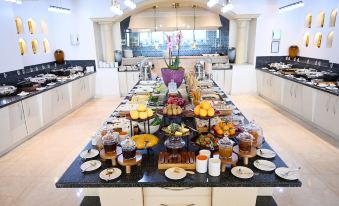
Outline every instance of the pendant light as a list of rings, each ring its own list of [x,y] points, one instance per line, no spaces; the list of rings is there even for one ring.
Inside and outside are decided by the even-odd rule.
[[[224,13],[225,13],[233,9],[233,5],[231,4],[231,0],[225,0],[224,6],[221,8],[221,12]]]
[[[22,0],[4,0],[7,2],[15,3],[21,5],[22,4]]]
[[[217,0],[208,0],[207,5],[210,9],[211,8],[217,4],[218,4],[219,1]]]
[[[197,47],[195,37],[196,22],[196,5],[193,5],[193,42],[191,47],[192,49],[196,49]]]
[[[124,3],[126,6],[133,10],[134,9],[136,8],[136,4],[135,4],[134,0],[125,0]]]
[[[178,11],[177,10],[179,6],[179,3],[173,3],[172,5],[174,9],[175,7],[176,17],[176,31],[178,31],[179,30],[178,25]]]
[[[153,11],[154,25],[154,31],[157,32],[157,18],[156,20],[157,16],[156,18],[157,12],[157,6],[155,6],[157,5],[153,6]]]
[[[112,4],[110,8],[111,11],[116,15],[122,16],[121,15],[123,14],[123,10],[122,12],[119,2],[116,0],[112,0]]]
[[[61,0],[59,2],[59,6],[54,5],[50,5],[48,9],[48,11],[53,12],[61,13],[65,14],[69,14],[71,13],[71,9],[63,7],[61,1]]]

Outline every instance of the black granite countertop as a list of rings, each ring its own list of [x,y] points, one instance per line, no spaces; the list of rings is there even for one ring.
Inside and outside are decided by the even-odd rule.
[[[217,177],[212,177],[207,174],[201,174],[197,173],[193,175],[188,175],[185,179],[178,181],[171,180],[165,177],[164,170],[158,170],[157,164],[159,152],[165,150],[164,142],[165,138],[160,132],[154,134],[159,137],[159,144],[153,148],[155,155],[147,155],[147,152],[143,150],[139,150],[143,155],[143,159],[140,167],[132,167],[132,171],[131,174],[126,174],[124,168],[119,165],[117,166],[122,170],[122,174],[118,179],[107,182],[99,178],[99,173],[104,169],[111,167],[111,163],[110,160],[106,161],[101,160],[103,164],[100,169],[89,173],[82,173],[80,167],[83,162],[79,156],[73,161],[69,167],[56,183],[56,188],[78,188],[101,187],[300,187],[302,183],[299,181],[290,181],[284,180],[276,176],[274,172],[264,172],[260,171],[253,166],[253,162],[259,157],[250,158],[249,163],[249,167],[256,173],[260,173],[250,179],[244,180],[235,177],[230,173],[230,168],[226,168],[226,172]],[[277,154],[273,161],[277,167],[287,166]],[[183,122],[190,126],[194,125],[193,118],[183,118]],[[189,144],[188,150],[198,153],[198,149]],[[228,104],[233,104],[226,95],[225,93],[222,93],[222,99],[227,98]],[[83,150],[84,151],[93,147],[90,141]],[[262,147],[272,149],[266,141]],[[189,142],[189,138],[193,137],[194,133],[185,140]],[[237,165],[242,165],[242,161],[238,161]],[[125,99],[129,99],[128,95]],[[97,157],[93,159],[101,159]],[[245,121],[248,122],[247,118]]]
[[[329,93],[333,95],[339,96],[339,90],[331,90],[317,86],[313,84],[309,84],[305,82],[299,81],[298,79],[286,76],[285,75],[272,72],[267,69],[259,68],[255,68],[258,70],[274,75],[291,81],[307,86],[321,91]]]
[[[6,97],[0,97],[0,108],[2,108],[18,102],[31,97],[37,95],[55,88],[71,82],[81,78],[84,77],[88,76],[95,73],[96,72],[90,72],[85,74],[83,75],[85,76],[76,77],[78,78],[68,80],[64,82],[56,82],[56,84],[52,86],[46,86],[46,89],[39,91],[30,92],[28,95],[24,96],[15,95]]]

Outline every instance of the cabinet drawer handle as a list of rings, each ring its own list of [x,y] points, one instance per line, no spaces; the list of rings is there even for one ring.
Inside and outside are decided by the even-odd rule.
[[[329,105],[331,98],[331,96],[329,96],[326,104],[326,112],[330,111],[329,110],[330,105]]]
[[[193,187],[179,188],[174,188],[162,187],[162,189],[174,191],[181,191],[186,190],[193,189]]]

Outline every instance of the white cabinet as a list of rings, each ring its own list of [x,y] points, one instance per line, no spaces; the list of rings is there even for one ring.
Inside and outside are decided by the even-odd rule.
[[[281,104],[281,99],[283,87],[282,83],[282,79],[271,74],[266,73],[262,73],[260,76],[258,81],[260,81],[259,84],[261,95],[267,98],[273,102],[279,104]]]
[[[291,111],[296,113],[300,115],[302,115],[302,106],[303,92],[302,94],[303,85],[287,80],[285,80],[284,83],[283,103],[282,105]]]
[[[120,96],[123,97],[127,95],[129,91],[128,88],[127,80],[126,77],[128,73],[129,72],[118,72],[119,84],[120,92]]]
[[[302,87],[302,95],[301,99],[302,102],[300,114],[304,119],[312,123],[313,119],[314,102],[315,103],[314,97],[315,89],[312,88],[304,85]]]
[[[25,119],[28,135],[30,135],[34,133],[35,131],[39,130],[42,126],[41,109],[40,111],[41,105],[41,100],[42,95],[40,94],[26,99],[22,101],[23,109],[24,109]]]
[[[316,91],[316,96],[314,114],[314,123],[321,127],[322,128],[334,134],[339,137],[339,132],[338,125],[339,119],[338,114],[339,110],[338,101],[339,101],[337,96],[324,92],[320,91]]]
[[[258,95],[262,96],[263,94],[262,95],[263,80],[264,73],[262,71],[258,70],[256,70],[256,74],[257,86],[257,91]]]
[[[11,146],[12,142],[10,128],[10,122],[8,106],[0,109],[0,129],[1,133],[0,138],[0,155],[7,151],[7,149]]]
[[[85,102],[93,96],[92,92],[93,93],[95,89],[91,82],[95,81],[89,76],[87,76],[80,79],[76,80],[71,83],[72,101],[72,106],[73,108],[78,106]]]
[[[214,81],[220,88],[224,89],[225,77],[225,70],[213,70],[212,73],[212,77]]]
[[[144,206],[194,206],[202,206],[211,205],[211,188],[143,188],[144,198]]]
[[[226,94],[231,94],[232,86],[232,70],[225,70],[224,81],[224,85],[223,89]]]
[[[25,120],[25,115],[23,109],[22,103],[20,100],[20,102],[12,104],[8,106],[9,114],[10,131],[12,140],[13,145],[14,144],[21,141],[22,140],[27,136],[27,132]]]

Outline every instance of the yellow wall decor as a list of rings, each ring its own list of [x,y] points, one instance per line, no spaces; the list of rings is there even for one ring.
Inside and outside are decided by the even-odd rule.
[[[36,25],[35,21],[31,18],[29,19],[28,20],[28,26],[30,34],[36,34]]]
[[[41,33],[46,34],[44,33],[48,33],[48,26],[45,20],[43,18],[40,23],[41,29]]]
[[[33,39],[31,43],[33,54],[37,54],[39,51],[39,45],[37,39]]]
[[[338,12],[337,9],[334,9],[331,13],[330,17],[330,21],[329,26],[331,27],[335,27],[336,23],[337,15]]]
[[[16,17],[15,19],[16,31],[17,29],[17,34],[23,34],[24,32],[23,25],[22,21],[20,17]]]
[[[20,53],[21,55],[25,55],[27,52],[27,48],[26,43],[24,39],[20,38],[19,41],[19,45]]]
[[[311,28],[312,26],[312,16],[313,15],[309,14],[306,16],[305,27],[307,28]]]
[[[309,32],[306,32],[304,35],[304,45],[305,47],[309,47],[310,40],[310,36]]]
[[[322,33],[320,32],[318,32],[315,34],[314,43],[317,48],[320,48],[321,47],[322,39]]]
[[[43,41],[44,53],[50,53],[50,46],[49,41],[45,38]]]
[[[328,48],[332,48],[333,41],[334,37],[334,32],[332,31],[328,34],[327,39],[326,47]]]
[[[322,10],[321,13],[320,11],[317,17],[317,26],[320,27],[324,27],[325,18],[325,14]]]

